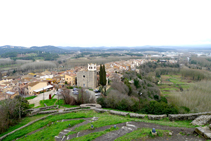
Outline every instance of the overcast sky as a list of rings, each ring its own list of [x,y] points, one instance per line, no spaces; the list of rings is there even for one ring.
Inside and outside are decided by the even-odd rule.
[[[89,46],[132,46],[155,45],[176,45],[199,44],[211,44],[211,0],[144,0],[146,1],[136,0],[69,0],[0,0],[0,45],[32,46],[52,45],[59,46],[80,46],[84,47]]]

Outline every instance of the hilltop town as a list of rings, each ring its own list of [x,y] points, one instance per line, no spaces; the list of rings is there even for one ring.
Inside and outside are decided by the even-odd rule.
[[[43,90],[46,91],[50,90],[55,89],[55,85],[53,84],[58,84],[59,88],[65,87],[65,83],[69,85],[70,86],[78,86],[83,87],[82,80],[79,79],[80,75],[83,75],[77,73],[84,71],[89,71],[89,67],[87,67],[77,66],[72,69],[60,72],[52,71],[51,72],[46,70],[46,71],[39,73],[28,73],[27,75],[19,76],[3,76],[1,81],[0,82],[0,99],[2,100],[6,98],[12,98],[16,95],[36,95],[43,91]],[[105,64],[106,70],[106,75],[107,79],[111,80],[114,79],[114,75],[115,75],[115,79],[118,78],[119,79],[119,81],[122,76],[122,72],[127,71],[133,70],[138,72],[139,71],[136,67],[147,62],[155,62],[158,60],[144,59],[134,59],[130,60],[124,61],[119,61],[107,63]],[[89,87],[83,86],[87,88],[95,89],[98,87],[99,75],[100,74],[96,73],[96,78],[95,76],[96,81],[95,85]],[[99,65],[95,65],[96,67],[95,72],[99,72]],[[95,80],[91,79],[87,81],[90,83]],[[90,65],[94,65],[94,64],[90,64]]]

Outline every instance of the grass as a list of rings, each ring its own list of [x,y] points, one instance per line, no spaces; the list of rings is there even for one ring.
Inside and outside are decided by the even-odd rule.
[[[52,96],[52,100],[54,98],[55,94]]]
[[[95,128],[103,127],[102,126],[112,125],[125,122],[134,121],[142,122],[153,123],[166,126],[177,127],[182,127],[193,128],[198,126],[196,126],[190,125],[191,121],[178,121],[172,122],[168,120],[170,119],[156,120],[149,120],[146,118],[142,119],[132,118],[120,116],[115,115],[111,115],[107,113],[98,114],[98,113],[93,112],[89,111],[92,113],[90,113],[91,115],[99,118],[98,120],[92,123],[88,123],[88,124],[75,128],[75,130],[76,131],[67,133],[67,135],[70,135],[78,132],[84,130],[89,130],[92,124]]]
[[[78,105],[74,105],[64,104],[65,105],[59,105],[64,107],[67,108],[80,107]]]
[[[54,140],[54,137],[59,134],[59,132],[67,128],[68,128],[69,123],[72,127],[73,126],[80,123],[84,121],[83,119],[79,119],[81,120],[66,121],[52,124],[41,130],[33,134],[26,137],[21,138],[20,141],[24,141],[29,140],[29,141],[33,140],[42,141],[50,141]]]
[[[116,141],[124,141],[139,140],[143,140],[149,137],[149,136],[152,137],[153,137],[151,134],[151,130],[153,129],[147,128],[140,128],[142,129],[138,129],[130,133],[125,134],[125,135],[120,137],[115,140]],[[160,137],[169,132],[169,130],[163,130],[157,129],[156,131]]]
[[[35,104],[29,104],[30,108],[33,108]]]
[[[183,79],[182,79],[181,75],[162,75],[161,78],[164,83],[162,84],[160,84],[158,85],[160,89],[163,96],[168,96],[172,94],[176,91],[178,92],[182,91],[180,89],[181,87],[184,91],[188,89],[189,89],[192,84],[188,82],[190,81],[189,80]],[[167,84],[170,83],[172,84]]]
[[[174,78],[169,78],[169,81],[175,84],[186,84],[186,83],[181,81],[180,79]]]
[[[74,105],[64,104],[64,100],[62,99],[61,99],[55,103],[57,104],[55,105],[59,105],[66,108],[78,107],[78,105]]]
[[[74,131],[68,133],[67,135],[70,135],[78,132],[84,130],[89,130],[92,124],[95,127],[93,128],[97,128],[110,125],[132,121],[142,122],[153,123],[166,126],[175,127],[181,127],[192,128],[197,127],[190,124],[191,121],[176,121],[172,122],[168,120],[170,119],[154,120],[149,120],[146,118],[142,119],[125,117],[121,116],[113,115],[111,115],[105,112],[106,113],[98,113],[92,110],[88,111],[82,111],[74,113],[70,113],[57,115],[52,115],[43,120],[36,122],[35,123],[12,134],[5,138],[6,141],[14,140],[15,139],[24,136],[29,133],[43,127],[52,122],[53,122],[64,119],[86,118],[89,117],[96,117],[100,118],[96,121],[91,123],[86,124],[76,128],[75,129]],[[43,132],[44,136],[45,135],[47,134]]]
[[[37,96],[31,96],[29,97],[24,98],[27,100],[33,99]]]
[[[16,129],[20,128],[20,127],[25,125],[30,122],[39,118],[46,116],[46,114],[41,114],[43,115],[34,115],[36,116],[22,118],[22,119],[19,123],[14,126],[9,127],[9,129],[5,132],[1,134],[0,133],[0,137]]]
[[[77,138],[73,138],[70,140],[79,141],[90,141],[96,139],[96,138],[101,136],[107,133],[112,131],[120,129],[118,127],[116,128],[112,127],[103,131],[91,133],[84,136],[82,136]]]
[[[44,102],[47,106],[51,106],[55,104],[54,103],[58,100],[56,99],[49,99],[47,100],[42,100],[40,101],[40,105],[41,107],[45,107]]]
[[[136,121],[141,122],[152,123],[161,125],[166,126],[175,127],[179,127],[194,128],[199,126],[192,125],[191,122],[192,122],[191,120],[183,121],[175,121],[173,122],[171,121],[167,118],[160,120],[149,120],[145,117],[144,119],[131,118],[131,121]]]
[[[8,136],[3,140],[8,141],[10,141],[20,137],[24,136],[29,133],[33,131],[43,127],[52,122],[54,122],[58,120],[67,119],[81,118],[92,117],[88,111],[88,113],[84,112],[80,112],[78,113],[70,113],[58,115],[50,116],[43,120],[36,122],[33,124],[24,128],[21,130],[17,131],[12,134]]]
[[[123,117],[121,116],[111,115],[107,113],[98,114],[98,113],[93,112],[92,116],[98,117],[99,119],[97,121],[83,125],[79,127],[75,128],[75,132],[71,132],[67,133],[67,135],[70,135],[75,133],[76,132],[83,131],[81,130],[86,130],[90,129],[91,125],[93,125],[95,129],[96,128],[97,128],[109,125],[117,124],[125,122],[130,121],[130,118]]]

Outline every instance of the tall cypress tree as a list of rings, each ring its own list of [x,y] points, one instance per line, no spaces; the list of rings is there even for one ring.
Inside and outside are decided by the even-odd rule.
[[[99,74],[100,82],[101,86],[102,84],[103,80],[102,82],[103,79],[102,74],[103,76],[102,66],[100,64],[100,71]]]
[[[102,77],[103,75],[103,86],[107,85],[106,84],[106,76],[105,65],[103,65],[102,69],[103,73]]]

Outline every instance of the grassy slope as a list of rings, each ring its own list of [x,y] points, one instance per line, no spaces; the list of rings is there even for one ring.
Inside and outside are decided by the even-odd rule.
[[[152,136],[150,133],[150,131],[153,129],[147,128],[140,128],[142,129],[138,129],[130,133],[125,134],[125,135],[120,137],[115,140],[116,141],[126,141],[137,140],[138,138],[138,140],[142,139],[140,140],[147,138],[147,136]],[[163,134],[166,134],[170,131],[166,130],[163,130],[157,129],[158,136],[163,136]]]
[[[1,134],[0,135],[1,136],[2,136],[16,129],[20,128],[20,127],[25,125],[30,122],[42,117],[46,116],[48,114],[44,114],[40,115],[36,115],[32,117],[26,117],[21,120],[17,125],[13,126],[12,126],[7,130],[8,131]]]
[[[68,128],[69,123],[72,127],[73,126],[84,121],[83,119],[79,119],[81,120],[66,121],[52,124],[49,126],[31,135],[24,137],[18,140],[23,141],[27,140],[32,141],[32,140],[43,141],[50,141],[54,140],[54,137],[58,135],[60,131],[64,130],[64,129]]]
[[[12,134],[4,139],[4,140],[9,141],[15,139],[19,137],[21,137],[33,131],[43,127],[44,126],[52,122],[54,122],[58,120],[66,119],[83,118],[87,117],[91,117],[91,115],[87,113],[83,112],[78,112],[80,113],[71,113],[58,115],[50,116],[47,118],[43,120],[36,122],[35,123]]]
[[[50,99],[46,100],[41,100],[40,102],[40,106],[38,107],[45,107],[44,104],[44,102],[47,106],[51,106],[55,104],[53,103],[55,103],[57,99]]]
[[[55,103],[57,104],[55,105],[59,105],[63,107],[70,108],[74,107],[78,107],[78,105],[74,105],[64,104],[64,100],[62,99],[61,99]]]
[[[116,128],[112,127],[103,131],[92,133],[86,135],[81,137],[76,138],[72,138],[71,140],[78,141],[90,141],[96,139],[96,138],[101,136],[107,133],[112,131],[120,129],[118,127]]]
[[[89,111],[91,115],[99,118],[98,120],[92,123],[89,123],[87,124],[76,128],[75,131],[72,131],[67,134],[68,135],[76,133],[80,131],[90,129],[91,125],[92,125],[96,128],[98,128],[104,126],[116,124],[125,122],[132,121],[145,122],[158,124],[166,126],[183,127],[191,128],[195,127],[197,127],[190,124],[191,121],[176,121],[172,122],[167,119],[168,118],[161,120],[148,120],[147,118],[141,119],[136,118],[122,117],[124,116],[111,115],[107,113],[98,114],[98,113],[93,112]]]
[[[190,124],[191,121],[178,121],[172,122],[167,119],[159,120],[157,121],[149,120],[146,118],[142,119],[132,118],[114,115],[111,115],[107,113],[97,113],[91,110],[92,111],[82,111],[75,113],[70,113],[58,115],[50,116],[47,118],[41,121],[39,121],[21,130],[16,132],[5,138],[5,140],[7,140],[9,141],[25,135],[46,125],[49,123],[59,120],[66,119],[83,118],[90,117],[94,117],[94,116],[99,118],[97,121],[78,127],[73,131],[67,134],[73,134],[79,131],[90,129],[91,125],[93,125],[95,129],[96,128],[104,126],[116,124],[125,122],[129,121],[133,121],[144,122],[153,123],[167,126],[182,127],[192,128],[190,127],[197,127]]]

